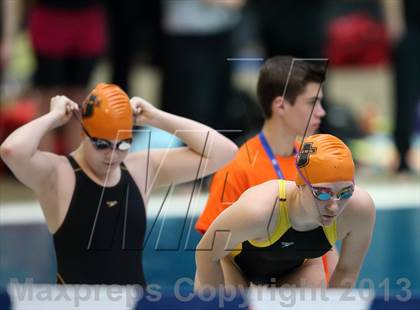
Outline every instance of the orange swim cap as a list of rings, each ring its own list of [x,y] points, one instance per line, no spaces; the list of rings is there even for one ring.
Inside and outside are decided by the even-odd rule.
[[[310,184],[325,183],[344,181],[353,181],[355,169],[350,149],[339,139],[333,135],[325,134],[318,134],[307,137],[304,142],[300,152],[297,157],[297,168]],[[306,183],[298,171],[295,181],[297,185],[302,185]]]
[[[111,140],[123,140],[132,138],[133,116],[130,101],[128,96],[121,88],[116,85],[112,84],[99,83],[90,93],[82,105],[82,122],[84,127],[91,136],[95,138],[99,138]]]

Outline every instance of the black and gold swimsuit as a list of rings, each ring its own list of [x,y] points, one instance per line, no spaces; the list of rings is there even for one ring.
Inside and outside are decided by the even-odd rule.
[[[329,226],[321,226],[309,231],[297,231],[292,228],[288,215],[286,195],[286,182],[283,180],[279,180],[279,203],[276,209],[279,212],[275,229],[267,241],[248,240],[240,244],[232,253],[235,262],[241,270],[247,279],[255,284],[272,284],[285,275],[294,269],[302,265],[306,259],[320,257],[332,248],[337,239],[336,228],[336,220]]]

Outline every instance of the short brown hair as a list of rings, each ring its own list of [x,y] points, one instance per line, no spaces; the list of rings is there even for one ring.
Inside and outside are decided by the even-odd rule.
[[[301,59],[294,58],[290,56],[276,56],[266,60],[260,70],[257,87],[257,94],[258,100],[264,112],[265,118],[270,118],[272,114],[272,103],[274,99],[279,96],[283,96],[293,105],[298,95],[304,92],[305,87],[309,82],[322,83],[325,78],[326,61],[308,61]],[[287,82],[287,88],[286,92],[283,91]]]

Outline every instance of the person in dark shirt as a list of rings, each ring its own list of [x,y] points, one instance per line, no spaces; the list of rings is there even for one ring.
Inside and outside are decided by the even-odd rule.
[[[334,136],[326,134],[317,134],[305,139],[296,160],[296,164],[298,173],[295,182],[282,180],[271,180],[251,188],[244,192],[238,200],[216,218],[204,235],[197,247],[196,256],[197,269],[195,286],[198,291],[207,286],[248,286],[252,283],[258,285],[280,286],[286,284],[301,287],[321,287],[326,285],[317,259],[330,250],[337,240],[343,240],[339,261],[327,286],[338,288],[352,287],[355,283],[371,240],[375,217],[374,203],[366,191],[354,184],[354,165],[351,152],[343,142]],[[221,262],[222,258],[224,264],[222,269]]]
[[[420,60],[418,56],[420,53],[420,2],[415,0],[403,0],[399,1],[383,0],[381,2],[390,41],[392,45],[392,61],[394,77],[394,100],[395,106],[393,116],[394,124],[393,139],[397,152],[399,158],[399,162],[396,170],[397,173],[412,173],[414,168],[410,165],[409,154],[412,142],[412,137],[415,130],[415,123],[416,109],[418,110],[420,106]]]
[[[49,230],[53,235],[58,267],[57,282],[68,284],[130,284],[145,285],[141,259],[146,221],[145,206],[153,189],[162,186],[194,180],[195,176],[204,176],[214,172],[234,157],[237,148],[235,144],[214,130],[197,122],[161,111],[140,97],[128,98],[127,94],[116,85],[99,83],[79,108],[77,103],[64,96],[52,97],[50,112],[15,130],[0,146],[0,156],[19,180],[34,191],[40,202]],[[83,134],[80,146],[68,156],[61,156],[37,149],[42,138],[48,131],[66,124],[73,118],[77,119],[81,124]],[[185,147],[128,153],[132,142],[132,128],[134,124],[155,127],[177,135],[184,143]]]

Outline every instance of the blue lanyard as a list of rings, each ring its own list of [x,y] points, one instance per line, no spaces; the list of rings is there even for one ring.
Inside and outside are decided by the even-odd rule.
[[[273,167],[274,168],[277,175],[280,179],[284,179],[284,177],[282,171],[278,162],[263,132],[261,131],[259,134],[259,138],[262,145],[267,155],[268,156]],[[294,147],[294,149],[294,154],[296,151]]]

